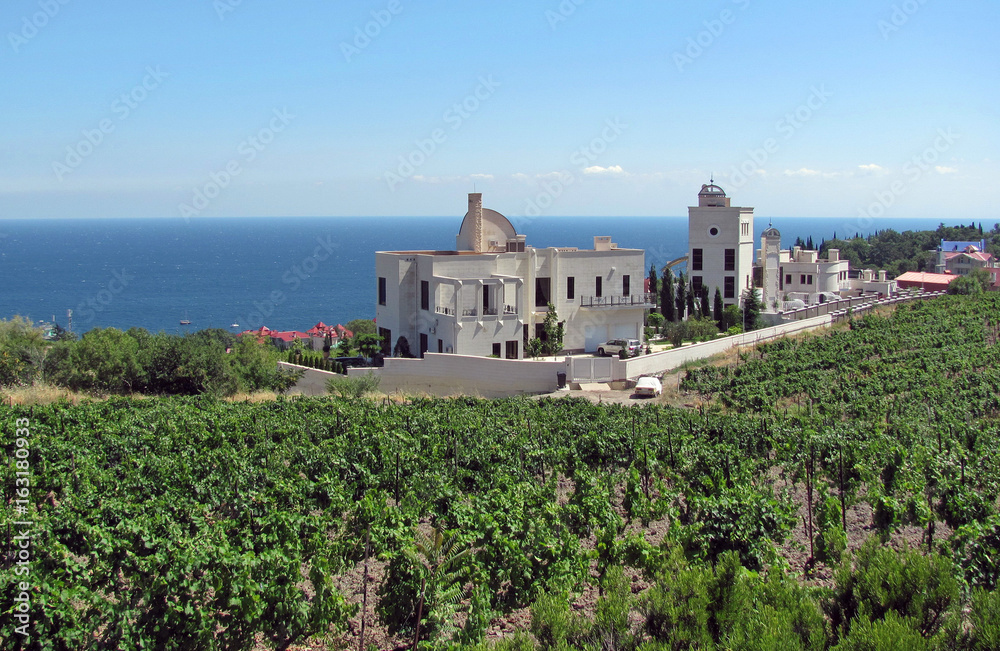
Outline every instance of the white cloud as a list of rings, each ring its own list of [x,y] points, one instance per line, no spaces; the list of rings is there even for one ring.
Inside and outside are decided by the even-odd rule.
[[[494,175],[490,174],[470,174],[470,179],[477,180],[481,180],[494,181]]]
[[[784,173],[787,176],[800,176],[805,177],[814,176],[818,176],[822,174],[821,172],[803,167],[798,170],[785,170]]]
[[[848,176],[852,176],[853,172],[841,172],[843,171],[825,172],[804,167],[797,170],[784,170],[783,174],[786,176],[805,177],[835,178]]]
[[[623,176],[627,174],[620,165],[616,165],[607,167],[593,166],[582,169],[584,174],[618,176]]]
[[[936,166],[935,169],[939,174],[951,174],[959,172],[956,168],[944,166]]]
[[[858,166],[858,168],[863,174],[868,175],[874,175],[884,173],[885,169],[879,165],[875,164],[863,164]]]

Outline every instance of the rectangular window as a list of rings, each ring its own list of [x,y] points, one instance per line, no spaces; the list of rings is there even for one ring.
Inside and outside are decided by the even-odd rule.
[[[735,270],[736,266],[736,249],[725,249],[724,270],[729,271]]]
[[[419,357],[423,358],[428,349],[428,335],[425,333],[421,333],[419,336],[420,349],[419,350]]]
[[[429,310],[429,281],[421,281],[421,310]]]
[[[507,359],[518,359],[518,341],[516,340],[506,341],[506,355],[505,355]]]
[[[787,284],[791,284],[792,282],[792,275],[790,274],[785,274],[784,278],[784,282]]]
[[[691,283],[692,289],[696,296],[700,296],[703,284],[703,276],[691,276]]]
[[[603,293],[603,278],[599,276],[595,278],[595,297],[602,297]]]
[[[731,299],[735,297],[736,278],[733,276],[726,276],[724,279],[724,293],[723,298],[727,298]]]
[[[387,282],[385,277],[378,277],[378,305],[386,305],[387,297]]]
[[[378,332],[379,336],[381,339],[381,351],[383,355],[388,356],[391,354],[391,348],[392,344],[391,339],[391,331],[388,329],[379,327]]]
[[[437,345],[438,353],[443,353],[443,342],[442,338],[437,340]]]
[[[492,355],[499,358],[501,354],[501,344],[498,342],[492,344]]]
[[[550,301],[550,278],[546,277],[536,277],[535,292],[535,307],[546,307]]]
[[[575,300],[575,277],[567,277],[567,300]]]
[[[630,275],[622,275],[622,296],[630,296]]]
[[[813,281],[813,277],[812,275],[808,275],[807,278],[807,284],[812,285]]]
[[[699,271],[703,270],[703,249],[698,248],[696,249],[692,249],[692,271]]]
[[[489,314],[489,310],[491,306],[490,301],[491,287],[488,285],[483,285],[483,314]]]
[[[800,274],[800,284],[804,285],[806,282],[806,278],[805,274]]]

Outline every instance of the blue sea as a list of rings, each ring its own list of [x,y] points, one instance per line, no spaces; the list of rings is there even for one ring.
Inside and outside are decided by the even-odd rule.
[[[462,216],[453,217],[279,218],[153,219],[94,219],[0,220],[0,318],[22,315],[37,321],[53,320],[67,327],[67,310],[72,310],[72,329],[79,334],[96,327],[144,328],[152,332],[182,333],[206,328],[245,329],[267,326],[279,330],[305,330],[321,320],[331,325],[374,316],[376,296],[374,253],[379,250],[452,249]],[[687,253],[687,219],[683,217],[542,217],[529,220],[511,219],[530,245],[592,248],[594,235],[610,235],[619,246],[646,249],[646,263],[660,266]],[[782,246],[789,247],[797,237],[819,240],[892,228],[898,231],[935,229],[939,219],[884,219],[863,223],[857,218],[769,218],[756,216],[757,240],[770,221],[782,232]],[[180,326],[181,319],[191,320],[191,326]]]

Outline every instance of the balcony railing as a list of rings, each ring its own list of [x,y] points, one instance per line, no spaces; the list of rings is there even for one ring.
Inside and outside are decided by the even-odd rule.
[[[652,307],[655,303],[655,293],[643,293],[623,296],[618,295],[604,296],[599,297],[595,296],[580,296],[580,307]]]
[[[496,316],[498,313],[498,308],[494,307],[483,307],[483,316]]]
[[[515,315],[518,313],[516,307],[511,305],[504,305],[504,314],[507,315]]]
[[[477,310],[474,308],[464,308],[462,314],[463,317],[472,317],[477,316]]]
[[[445,306],[436,306],[435,311],[436,313],[451,316],[455,316],[455,311],[453,308]]]

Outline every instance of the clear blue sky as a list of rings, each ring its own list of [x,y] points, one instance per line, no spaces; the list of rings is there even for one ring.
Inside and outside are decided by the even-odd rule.
[[[999,220],[996,176],[1000,94],[998,80],[1000,5],[995,0],[679,1],[541,0],[536,2],[368,0],[361,1],[185,0],[158,3],[109,0],[7,0],[0,11],[0,218],[340,215],[462,215],[472,187],[484,193],[484,205],[509,215],[683,215],[712,173],[737,204],[753,206],[762,216],[939,217],[948,221]]]

